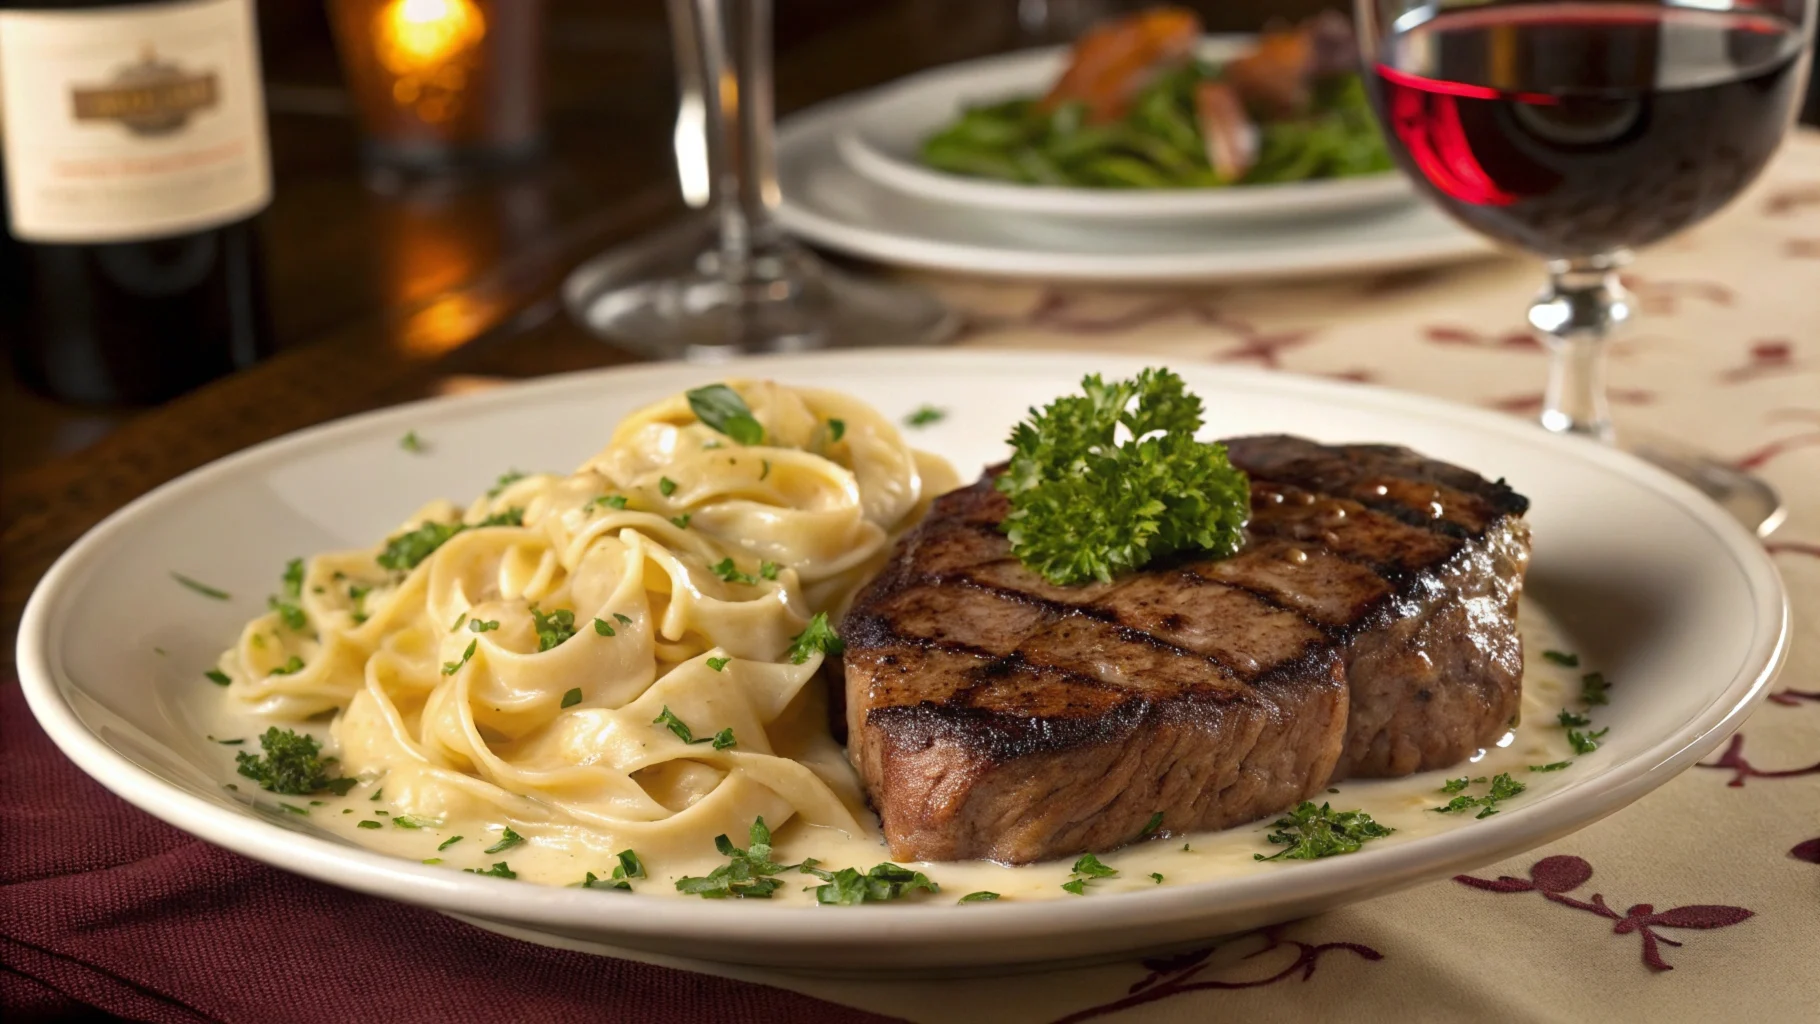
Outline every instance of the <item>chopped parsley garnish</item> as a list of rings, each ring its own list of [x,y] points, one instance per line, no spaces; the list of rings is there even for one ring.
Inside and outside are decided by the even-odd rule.
[[[761,481],[765,480],[768,476],[771,470],[771,462],[767,459],[761,460],[762,470],[759,479]]]
[[[771,834],[762,817],[757,817],[749,830],[749,848],[736,848],[725,834],[717,836],[715,843],[717,849],[729,862],[716,868],[706,876],[687,876],[676,880],[675,887],[680,892],[714,899],[729,898],[769,898],[783,883],[772,876],[789,868],[771,860]]]
[[[523,837],[508,826],[503,829],[500,839],[493,845],[482,851],[487,854],[496,854],[524,842]]]
[[[304,564],[302,559],[294,558],[288,561],[282,576],[283,597],[268,597],[268,607],[278,614],[287,627],[294,631],[301,631],[307,627],[307,617],[299,604],[304,576]]]
[[[596,496],[584,504],[582,511],[587,512],[602,506],[609,507],[615,510],[625,510],[629,504],[629,500],[626,496],[618,494]]]
[[[1194,439],[1203,419],[1201,399],[1187,392],[1180,377],[1165,369],[1146,369],[1133,380],[1106,384],[1095,374],[1082,379],[1083,395],[1065,396],[1036,411],[1012,431],[1013,458],[995,485],[1009,497],[1012,510],[1001,525],[1020,561],[1053,583],[1067,585],[1111,578],[1177,552],[1195,552],[1218,558],[1237,552],[1250,511],[1248,477],[1231,465],[1225,446]],[[1116,444],[1119,427],[1128,429],[1132,439]]]
[[[904,422],[908,426],[919,428],[944,420],[946,414],[944,410],[928,404],[923,404],[905,417]]]
[[[1576,667],[1581,663],[1577,654],[1564,652],[1550,649],[1542,652],[1543,657],[1554,664],[1566,667]]]
[[[760,445],[764,440],[764,430],[742,397],[727,385],[718,383],[689,391],[685,393],[691,409],[703,424],[743,445]]]
[[[734,746],[736,742],[731,727],[722,730],[713,737],[696,738],[688,725],[680,720],[666,705],[652,724],[664,725],[684,743],[691,744],[711,743],[714,750],[722,750]]]
[[[1491,788],[1486,795],[1478,797],[1458,795],[1446,805],[1428,809],[1440,813],[1457,813],[1476,807],[1482,810],[1474,817],[1482,819],[1497,813],[1497,804],[1520,794],[1526,790],[1526,784],[1515,780],[1509,773],[1500,773],[1489,780]],[[1441,790],[1445,793],[1458,793],[1465,788],[1466,778],[1449,781]],[[1477,784],[1488,781],[1482,777],[1471,781]]]
[[[231,595],[224,591],[173,571],[170,575],[176,581],[190,590],[212,599],[225,601],[231,599]]]
[[[269,675],[291,675],[300,671],[305,667],[305,663],[301,656],[293,654],[282,664],[270,670]]]
[[[447,849],[464,838],[464,836],[456,835],[444,841],[436,848],[439,852]]]
[[[829,438],[831,442],[839,442],[844,435],[846,427],[844,420],[836,418],[832,418],[827,421],[829,432]]]
[[[618,863],[614,868],[609,879],[601,879],[591,872],[586,873],[584,881],[578,884],[583,888],[598,888],[625,891],[631,891],[630,879],[647,877],[642,863],[635,852],[629,849],[619,852],[616,856]]]
[[[306,808],[298,807],[291,804],[281,802],[277,805],[285,811],[299,815],[306,816],[310,813]]]
[[[382,822],[375,820],[368,819],[357,822],[357,827],[364,829],[379,829],[383,827]]]
[[[561,700],[560,708],[565,709],[582,702],[583,696],[581,688],[576,687],[566,691]]]
[[[519,507],[509,507],[505,511],[489,515],[480,522],[472,527],[476,529],[503,526],[522,526],[524,510]]]
[[[510,869],[507,862],[495,862],[489,869],[476,869],[472,868],[462,869],[467,873],[471,873],[483,876],[507,879],[514,879],[518,876]]]
[[[418,829],[437,826],[441,822],[412,815],[394,815],[391,820],[394,826],[409,829]]]
[[[898,899],[918,890],[939,893],[939,886],[922,873],[888,862],[878,864],[865,873],[850,867],[831,872],[819,868],[807,860],[797,869],[824,879],[824,884],[814,887],[817,902],[826,905],[855,905],[866,902],[883,902]]]
[[[721,672],[732,659],[730,657],[706,658],[706,665],[712,670],[716,672]]]
[[[395,571],[407,571],[413,569],[455,535],[471,528],[475,529],[500,526],[523,526],[523,508],[513,507],[502,512],[489,515],[478,524],[425,522],[416,528],[389,538],[383,551],[375,560],[383,568]]]
[[[660,478],[659,485],[660,494],[665,497],[671,496],[677,488],[676,482],[666,476]]]
[[[436,857],[421,859],[421,863],[428,865],[434,865],[442,863],[442,859]]]
[[[445,662],[442,667],[442,674],[446,676],[453,675],[459,671],[470,660],[477,648],[478,640],[470,640],[459,661]]]
[[[1152,814],[1140,832],[1138,838],[1140,840],[1148,839],[1156,834],[1161,827],[1164,817],[1164,813],[1159,811]]]
[[[307,618],[300,606],[294,603],[283,601],[276,597],[268,597],[268,608],[277,613],[284,624],[293,631],[303,631],[307,625]]]
[[[1527,767],[1530,772],[1552,772],[1562,770],[1572,765],[1572,761],[1565,760],[1542,765],[1531,765]]]
[[[1313,859],[1353,853],[1359,850],[1365,842],[1392,834],[1396,830],[1376,822],[1364,811],[1334,812],[1327,803],[1317,806],[1305,800],[1286,816],[1273,823],[1275,831],[1266,836],[1268,842],[1286,847],[1273,855],[1254,854],[1254,860]]]
[[[1590,726],[1591,720],[1588,716],[1563,709],[1558,713],[1557,721],[1564,728]]]
[[[1149,877],[1157,884],[1161,884],[1165,880],[1163,874],[1152,872]]]
[[[415,431],[410,429],[399,441],[400,448],[411,453],[421,453],[424,449],[424,444]]]
[[[1072,866],[1070,880],[1061,886],[1064,890],[1077,895],[1084,895],[1089,882],[1098,879],[1116,876],[1119,871],[1101,863],[1093,853],[1082,854]]]
[[[204,674],[205,677],[218,686],[227,686],[231,684],[231,679],[227,674],[222,672],[218,669],[209,669]]]
[[[809,622],[803,631],[794,637],[787,653],[792,664],[805,664],[811,655],[818,652],[827,655],[839,655],[844,648],[844,643],[829,624],[825,612],[818,612]]]
[[[577,631],[574,620],[574,613],[567,609],[558,609],[546,614],[533,607],[531,611],[539,641],[539,652],[551,650],[574,636]]]
[[[597,617],[592,620],[593,628],[598,635],[609,637],[616,636],[616,632],[613,626],[602,619]]]
[[[1582,675],[1580,701],[1588,706],[1609,704],[1608,690],[1611,685],[1600,672],[1591,672]]]
[[[525,478],[526,474],[515,469],[511,469],[497,478],[495,485],[485,493],[488,498],[496,498],[507,488],[513,484]]]
[[[1610,731],[1609,727],[1598,731],[1583,733],[1577,730],[1568,730],[1567,737],[1569,744],[1577,755],[1589,754],[1598,749],[1600,740]]]
[[[976,902],[986,902],[998,900],[1000,898],[1000,894],[990,891],[977,891],[962,896],[957,902],[962,904]]]
[[[633,623],[633,619],[622,613],[618,613],[614,613],[614,618],[620,623],[624,625],[629,625]]]
[[[768,561],[762,561],[760,568],[760,577],[765,580],[776,580],[781,567],[776,563]]]
[[[725,582],[753,585],[759,582],[755,576],[738,571],[732,558],[728,557],[708,568]]]
[[[414,568],[450,538],[464,529],[466,525],[459,523],[446,524],[433,522],[425,522],[416,528],[388,539],[385,548],[376,560],[380,567],[395,571],[407,571]]]
[[[259,739],[263,755],[254,755],[243,751],[236,754],[238,773],[253,780],[268,791],[290,795],[308,795],[324,791],[344,796],[356,783],[356,779],[335,776],[337,759],[320,757],[320,744],[314,737],[271,726]]]
[[[470,619],[467,624],[470,631],[473,633],[479,634],[499,629],[501,623],[497,620],[488,620],[484,621],[476,619]]]
[[[1466,777],[1458,777],[1460,778],[1447,780],[1441,788],[1441,793],[1450,794],[1462,792],[1473,782],[1482,783],[1489,781],[1484,776],[1476,779],[1470,779]]]
[[[679,529],[688,529],[693,515],[685,513],[671,518],[669,521]]]
[[[365,599],[372,590],[370,586],[350,584],[347,592],[351,605],[351,618],[356,625],[365,622],[369,617],[365,609]]]

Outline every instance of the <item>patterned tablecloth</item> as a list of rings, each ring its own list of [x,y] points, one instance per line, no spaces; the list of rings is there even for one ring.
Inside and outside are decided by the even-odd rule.
[[[1719,754],[1630,807],[1561,841],[1470,873],[1173,957],[996,979],[895,982],[795,979],[768,972],[726,972],[915,1021],[1245,1020],[1820,1021],[1820,132],[1794,137],[1757,188],[1711,222],[1638,258],[1624,278],[1640,301],[1637,325],[1614,346],[1610,380],[1616,423],[1694,444],[1768,477],[1790,504],[1789,519],[1768,543],[1790,589],[1794,634],[1791,658],[1771,696]],[[1200,360],[1371,382],[1531,416],[1540,408],[1546,355],[1524,327],[1524,309],[1541,276],[1534,260],[1500,257],[1437,270],[1334,282],[1136,292],[935,280],[933,284],[971,314],[965,346],[1155,354],[1172,366]]]

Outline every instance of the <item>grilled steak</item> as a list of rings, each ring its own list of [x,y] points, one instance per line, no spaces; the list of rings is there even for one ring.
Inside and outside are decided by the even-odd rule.
[[[1010,509],[989,471],[977,484],[942,497],[855,602],[844,623],[847,748],[879,812],[894,858],[923,860],[982,858],[1019,863],[1115,847],[1140,837],[1155,812],[1168,832],[1225,828],[1276,813],[1350,775],[1392,776],[1451,765],[1497,739],[1518,713],[1522,665],[1515,615],[1528,553],[1527,500],[1500,483],[1391,445],[1324,446],[1292,436],[1228,440],[1232,461],[1252,477],[1252,508],[1246,547],[1233,558],[1158,566],[1102,584],[1056,587],[1019,564],[997,526]]]

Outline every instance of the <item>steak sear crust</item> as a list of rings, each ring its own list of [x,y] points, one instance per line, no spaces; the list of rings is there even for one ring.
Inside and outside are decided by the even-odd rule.
[[[914,860],[988,859],[1020,863],[1114,848],[1139,838],[1157,812],[1167,833],[1226,828],[1280,812],[1347,776],[1393,776],[1452,765],[1493,742],[1516,720],[1523,666],[1515,616],[1529,549],[1524,498],[1503,484],[1391,445],[1326,446],[1285,435],[1227,440],[1233,462],[1251,476],[1252,506],[1246,547],[1228,560],[1180,560],[1101,584],[1053,586],[1018,563],[998,525],[1010,510],[991,469],[976,485],[944,495],[855,601],[843,624],[847,749],[878,811],[894,858]]]

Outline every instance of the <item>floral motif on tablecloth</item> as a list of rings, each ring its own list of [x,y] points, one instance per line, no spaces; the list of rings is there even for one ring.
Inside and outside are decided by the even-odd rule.
[[[1734,734],[1720,760],[1713,762],[1700,762],[1697,767],[1715,769],[1731,769],[1735,775],[1726,785],[1736,788],[1743,787],[1747,778],[1778,779],[1820,774],[1820,761],[1810,766],[1778,770],[1758,769],[1744,755],[1745,738],[1743,734]]]
[[[1656,928],[1712,929],[1736,925],[1755,915],[1751,910],[1737,906],[1694,904],[1657,912],[1651,903],[1634,904],[1621,914],[1607,905],[1601,893],[1594,893],[1588,902],[1565,895],[1588,882],[1594,872],[1590,864],[1579,856],[1557,855],[1542,859],[1531,866],[1529,881],[1504,875],[1492,880],[1466,875],[1455,876],[1455,881],[1475,888],[1500,893],[1538,892],[1552,902],[1589,912],[1614,921],[1613,934],[1638,933],[1642,939],[1642,961],[1653,970],[1666,971],[1674,968],[1662,958],[1660,945],[1680,947],[1682,943],[1657,933]]]
[[[1348,951],[1367,961],[1380,961],[1384,956],[1371,947],[1351,942],[1330,942],[1315,944],[1283,937],[1283,926],[1272,926],[1239,938],[1261,937],[1266,945],[1242,957],[1246,961],[1268,956],[1280,950],[1294,950],[1295,956],[1269,976],[1235,980],[1214,979],[1194,980],[1208,970],[1213,954],[1238,939],[1175,955],[1147,958],[1141,962],[1151,973],[1132,984],[1123,998],[1087,1008],[1058,1019],[1054,1024],[1073,1024],[1149,1003],[1197,991],[1249,989],[1282,982],[1299,973],[1303,982],[1311,979],[1322,956],[1339,951]]]
[[[1789,851],[1789,857],[1815,864],[1820,864],[1820,836],[1798,844]]]

